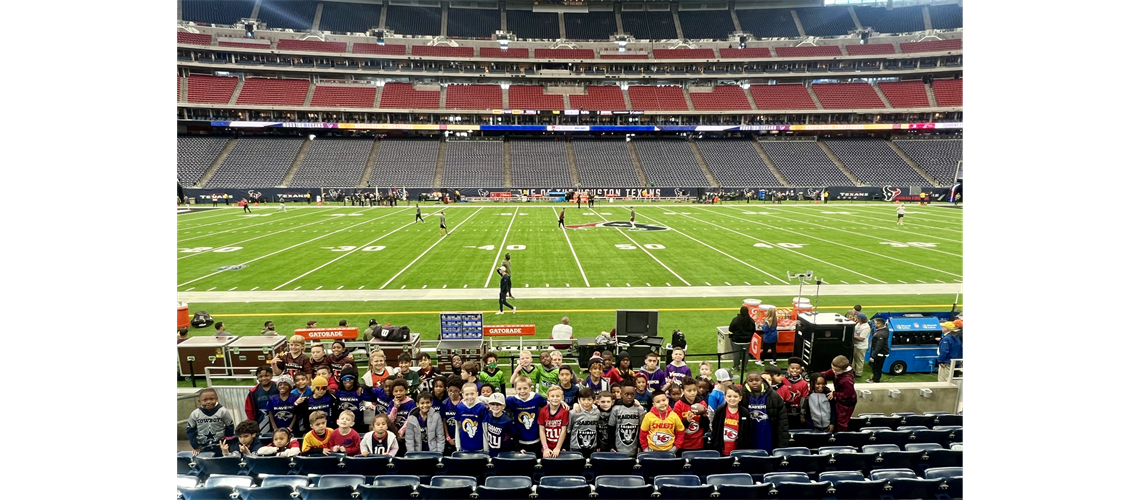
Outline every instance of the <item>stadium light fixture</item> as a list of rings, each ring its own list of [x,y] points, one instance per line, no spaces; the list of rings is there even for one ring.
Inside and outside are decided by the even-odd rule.
[[[500,86],[502,90],[507,90],[510,88],[510,84],[508,83],[501,83]]]
[[[743,90],[747,90],[751,87],[750,83],[746,82],[742,83],[741,82],[740,86]]]

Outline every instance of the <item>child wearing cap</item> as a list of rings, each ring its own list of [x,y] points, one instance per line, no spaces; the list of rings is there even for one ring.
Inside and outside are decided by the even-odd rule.
[[[485,415],[483,421],[484,451],[492,457],[496,457],[501,452],[510,451],[510,430],[513,425],[512,418],[504,411],[506,407],[506,400],[503,392],[495,392],[489,396],[487,404],[488,411]]]
[[[321,411],[331,415],[334,409],[340,407],[331,390],[331,384],[323,377],[319,376],[314,378],[311,384],[312,394],[306,401],[302,402],[298,399],[298,420],[303,420],[307,421],[309,415],[317,411]]]
[[[710,393],[708,399],[708,407],[712,412],[719,408],[725,401],[726,387],[732,385],[732,376],[729,370],[721,368],[715,372],[715,377],[718,383],[714,389]]]
[[[373,408],[374,397],[372,392],[359,390],[357,370],[353,367],[348,367],[341,374],[341,385],[335,395],[340,407],[334,408],[334,412],[348,410],[354,413],[354,428],[359,432],[368,430],[363,418],[363,409],[368,408]]]
[[[292,395],[293,381],[292,377],[288,375],[281,375],[277,383],[278,394],[270,397],[266,409],[269,416],[271,428],[275,431],[280,428],[288,428],[292,432],[296,432],[296,419],[297,415],[296,404],[297,397]]]

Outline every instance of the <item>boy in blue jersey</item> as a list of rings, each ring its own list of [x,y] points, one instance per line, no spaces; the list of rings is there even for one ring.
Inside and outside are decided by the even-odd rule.
[[[444,455],[449,455],[456,450],[457,440],[459,433],[457,417],[458,407],[461,401],[461,396],[463,383],[458,375],[453,375],[448,377],[447,382],[447,390],[448,396],[441,407],[441,417],[443,418],[445,426],[445,442]]]
[[[537,419],[540,410],[548,404],[543,396],[532,391],[532,382],[529,377],[524,376],[515,378],[514,386],[517,394],[506,398],[506,405],[513,417],[513,433],[516,451],[532,452],[537,456],[541,454],[542,448]]]
[[[510,451],[510,430],[512,426],[512,419],[505,411],[505,398],[502,392],[496,392],[491,395],[487,404],[488,410],[483,420],[484,444],[484,451],[494,458],[501,452]]]
[[[488,411],[486,405],[478,401],[476,384],[470,382],[463,384],[462,393],[463,399],[457,406],[456,420],[459,430],[456,441],[457,451],[466,452],[482,452],[484,448],[483,422]]]

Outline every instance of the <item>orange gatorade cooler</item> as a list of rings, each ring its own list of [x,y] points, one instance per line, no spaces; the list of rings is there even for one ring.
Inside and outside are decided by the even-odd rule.
[[[190,316],[188,310],[188,306],[184,305],[178,305],[177,308],[177,329],[189,328],[190,324]]]
[[[801,297],[795,297],[793,300],[793,309],[792,318],[793,320],[798,319],[798,315],[801,313],[809,313],[814,311],[814,306],[810,303],[810,299]]]

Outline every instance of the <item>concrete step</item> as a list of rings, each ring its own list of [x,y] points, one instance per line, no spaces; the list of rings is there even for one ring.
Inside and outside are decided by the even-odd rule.
[[[711,187],[720,187],[697,146],[694,141],[689,141],[689,145],[699,166],[700,166]]]
[[[679,7],[677,3],[671,3],[671,10],[677,34],[678,39],[684,40],[685,38],[682,27],[679,17],[678,11]]]
[[[752,141],[753,146],[764,162],[772,174],[781,182],[784,187],[791,187],[785,176],[778,169],[770,157],[757,141]]]
[[[284,179],[279,187],[288,187],[303,161],[304,158],[312,144],[314,140],[305,140],[302,145],[290,168],[286,173]]]
[[[928,6],[924,5],[922,8],[922,12],[924,25],[924,29],[929,31],[933,29],[929,11]]]
[[[799,35],[799,36],[803,37],[807,36],[800,19],[795,9],[791,9],[791,14]]]
[[[622,95],[625,106],[625,110],[626,109],[632,110],[631,101],[627,90],[621,90]]]
[[[928,102],[930,107],[936,107],[938,106],[936,98],[933,92],[932,85],[928,84],[923,84],[928,98]]]
[[[809,95],[815,104],[817,109],[824,109],[818,97],[815,93],[812,86],[808,85],[807,88]]]
[[[357,185],[359,187],[367,187],[370,178],[381,148],[381,140],[378,139],[373,142],[369,157],[366,163],[366,167]]]
[[[238,83],[235,87],[232,95],[228,103],[228,104],[233,105],[237,103],[237,100],[244,86],[245,80],[240,78]]]
[[[186,102],[187,98],[188,86],[187,77],[180,77],[179,82],[179,87],[178,102]]]
[[[576,164],[576,158],[574,150],[570,141],[566,141],[565,145],[567,152],[567,157],[571,175],[571,179],[575,187],[580,187],[581,183],[579,173]]]
[[[315,92],[316,85],[311,82],[307,91],[306,96],[303,102],[303,106],[308,107],[311,105],[312,98]]]
[[[236,145],[238,139],[234,138],[229,140],[213,163],[211,165],[206,171],[195,187],[200,188],[204,187]]]
[[[744,93],[749,104],[751,108],[751,109],[755,110],[757,109],[756,104],[752,95],[749,90],[745,89]]]
[[[890,102],[886,97],[878,85],[872,84],[872,86],[878,96],[885,107],[890,108],[894,108]]]
[[[440,188],[442,184],[442,178],[444,170],[444,163],[446,155],[447,146],[447,142],[441,140],[439,146],[437,158],[437,162],[435,174],[433,178],[433,187]]]
[[[503,144],[503,177],[504,187],[508,188],[512,188],[511,167],[511,159],[509,139],[504,139]]]
[[[682,92],[689,110],[694,112],[695,108],[692,101],[688,91],[682,87]]]
[[[626,143],[638,176],[640,186],[648,186],[648,181],[636,150],[636,149],[631,141]]]
[[[939,183],[935,180],[933,176],[926,171],[914,161],[893,141],[888,140],[888,143],[892,150],[897,154],[929,183],[933,186],[937,187],[941,187]]]
[[[439,104],[438,102],[439,109],[446,109],[446,100],[447,86],[441,86],[440,89]]]
[[[833,162],[841,172],[845,174],[856,186],[861,186],[864,184],[857,179],[854,175],[842,162],[827,145],[824,141],[818,141],[817,143],[825,153]]]

